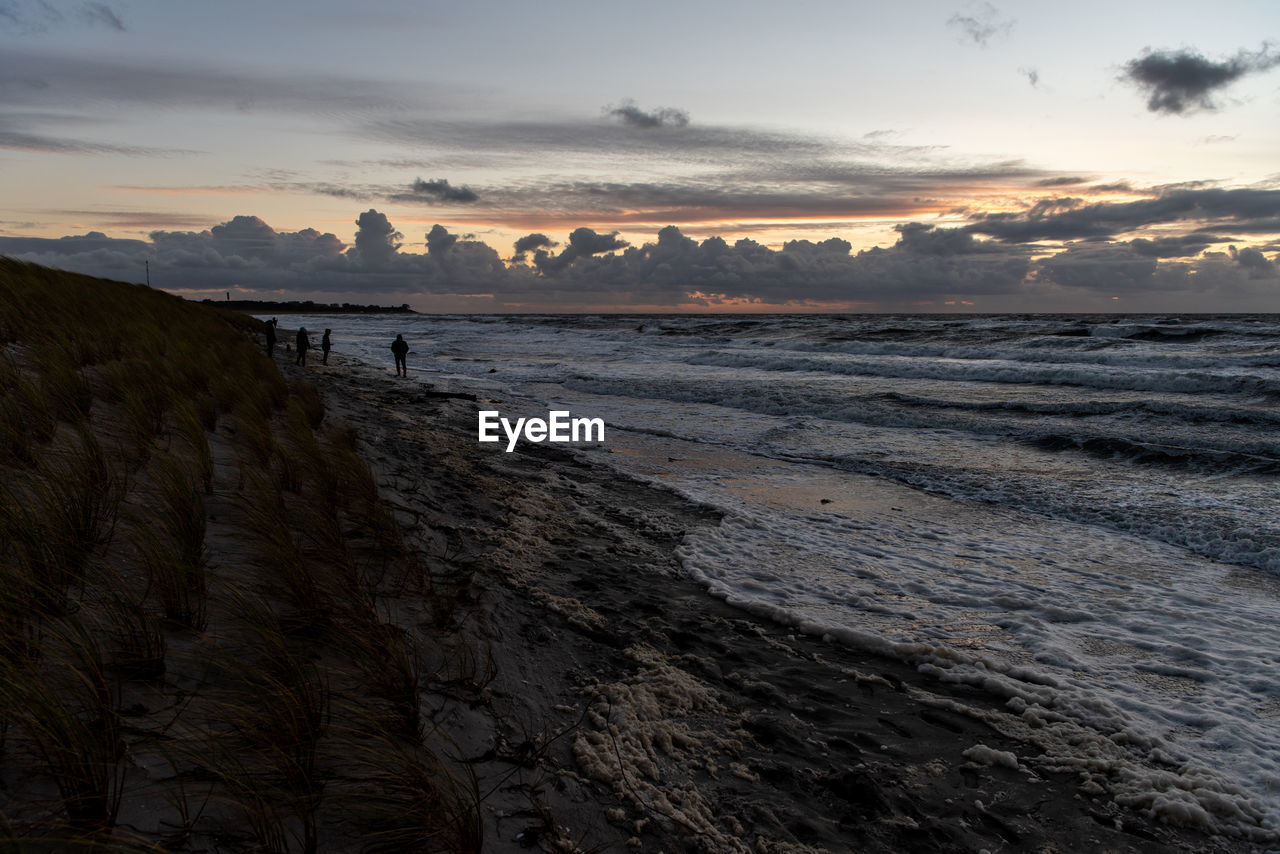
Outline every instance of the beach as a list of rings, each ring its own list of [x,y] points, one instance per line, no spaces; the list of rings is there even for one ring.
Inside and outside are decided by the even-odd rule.
[[[451,635],[422,689],[434,733],[475,775],[483,806],[486,851],[521,850],[782,851],[1077,851],[1251,850],[1252,842],[1153,819],[1147,810],[1122,807],[1085,773],[1052,769],[1021,719],[992,694],[960,682],[943,681],[900,659],[867,653],[731,606],[685,574],[676,553],[686,535],[718,526],[717,513],[551,446],[523,444],[510,454],[475,442],[477,401],[443,397],[426,384],[338,357],[300,371],[321,390],[330,413],[353,424],[400,521],[427,553],[440,556],[434,568],[456,597]],[[465,658],[470,677],[450,675]]]
[[[1274,602],[1265,524],[1245,539],[1214,539],[1211,548],[1260,566],[1214,560],[1154,536],[1161,506],[1130,503],[1133,533],[946,493],[939,465],[967,441],[969,473],[1034,452],[975,432],[756,413],[750,406],[881,382],[873,376],[706,366],[707,361],[778,361],[833,340],[825,319],[710,320],[547,317],[488,319],[395,318],[413,340],[406,378],[390,372],[386,318],[333,319],[335,352],[297,365],[286,328],[268,358],[262,322],[146,289],[7,261],[0,264],[0,654],[0,850],[241,852],[560,851],[1251,851],[1277,844],[1268,809],[1273,682],[1255,634]],[[1204,440],[1181,451],[1190,460],[1238,460],[1244,472],[1118,467],[1101,488],[1176,481],[1207,510],[1201,530],[1212,529],[1225,496],[1270,488],[1267,447],[1225,447],[1265,436],[1273,414],[1254,394],[1272,358],[1248,328],[1214,353],[1137,351],[1141,369],[1099,373],[1110,385],[1166,384],[1151,360],[1229,361],[1228,370],[1192,375],[1201,386],[1228,381],[1246,394],[1183,398],[1141,390],[1162,429]],[[982,394],[1102,412],[1091,429],[1131,422],[1105,391],[959,383],[952,390],[1004,423]],[[479,442],[483,411],[525,419],[560,408],[607,415],[601,430],[560,445],[525,427],[520,442]],[[990,369],[989,360],[927,354],[881,362],[911,374]],[[1008,489],[1093,463],[1070,451],[1044,450]],[[874,476],[800,453],[817,441],[824,453],[861,448],[882,461]],[[1023,371],[1043,372],[1033,336],[1015,319],[1012,342],[1032,341]],[[934,481],[925,489],[894,473],[907,455]],[[1186,413],[1213,413],[1224,428],[1206,431]],[[876,387],[856,413],[881,419]],[[913,321],[933,348],[935,319]],[[895,402],[920,388],[899,377]],[[963,406],[952,401],[931,414],[950,419]],[[799,337],[759,337],[780,327]]]

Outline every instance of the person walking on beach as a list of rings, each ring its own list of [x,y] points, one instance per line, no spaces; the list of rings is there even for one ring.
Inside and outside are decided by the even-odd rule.
[[[273,357],[273,353],[276,342],[276,319],[274,318],[266,321],[266,327],[265,331],[266,339],[266,351],[269,358]]]
[[[331,349],[331,329],[326,328],[323,335],[321,343],[322,355],[322,364],[327,365],[328,356]]]
[[[295,364],[305,366],[305,360],[306,352],[310,347],[307,331],[305,327],[300,327],[297,334],[296,341],[296,346],[297,354]]]
[[[391,350],[394,356],[397,376],[403,376],[407,377],[407,369],[406,356],[409,348],[408,344],[404,340],[401,334],[397,334],[395,341],[391,345]]]

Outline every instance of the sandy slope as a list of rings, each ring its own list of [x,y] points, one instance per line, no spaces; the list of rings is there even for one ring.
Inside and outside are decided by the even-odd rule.
[[[1083,793],[1075,776],[1035,770],[1035,747],[1002,733],[1005,714],[992,699],[964,688],[939,684],[898,662],[853,652],[757,619],[713,598],[683,576],[672,551],[688,529],[717,520],[671,495],[576,461],[565,453],[526,444],[510,455],[475,441],[476,403],[431,397],[422,385],[333,357],[330,366],[308,365],[304,374],[321,389],[329,412],[356,425],[401,520],[437,571],[437,592],[455,605],[447,623],[419,628],[431,658],[423,702],[437,728],[431,738],[474,778],[485,805],[485,850],[802,851],[1247,851],[1243,844],[1153,822],[1100,796]]]

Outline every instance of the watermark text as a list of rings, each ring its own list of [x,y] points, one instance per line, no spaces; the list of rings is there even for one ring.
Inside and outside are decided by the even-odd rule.
[[[547,419],[537,418],[517,418],[514,423],[500,414],[498,410],[479,410],[478,415],[478,441],[482,443],[502,441],[504,433],[507,443],[505,452],[512,452],[521,438],[528,442],[537,443],[545,442],[560,443],[603,442],[605,425],[602,418],[572,417],[568,410],[549,410]]]

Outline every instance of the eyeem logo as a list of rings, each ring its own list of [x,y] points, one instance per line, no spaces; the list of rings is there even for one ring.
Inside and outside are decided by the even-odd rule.
[[[512,452],[521,436],[528,442],[539,443],[546,441],[557,443],[604,442],[604,423],[602,418],[571,418],[571,413],[566,410],[548,412],[548,419],[534,418],[518,418],[514,424],[495,410],[480,410],[478,414],[478,441],[482,443],[502,441],[498,433],[499,427],[505,433],[507,441],[506,453]]]

